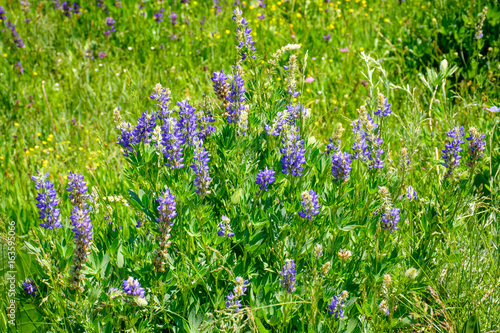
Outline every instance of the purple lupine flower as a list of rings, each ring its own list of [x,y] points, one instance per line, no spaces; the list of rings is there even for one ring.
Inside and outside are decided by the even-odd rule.
[[[340,140],[338,140],[336,141],[338,142],[334,143],[332,138],[330,136],[329,138],[329,142],[326,146],[325,155],[329,156],[332,152],[335,152],[339,150],[340,146]]]
[[[448,137],[452,139],[451,141],[446,140],[445,149],[441,151],[444,153],[442,157],[444,161],[442,164],[447,170],[444,176],[445,179],[451,177],[454,170],[460,165],[460,161],[461,157],[459,153],[462,151],[461,144],[466,143],[463,139],[464,135],[465,135],[464,130],[462,125],[460,128],[456,127],[452,130],[450,132],[446,133]]]
[[[351,170],[351,155],[347,152],[343,152],[339,151],[334,153],[332,157],[332,174],[334,181],[340,181],[345,182],[348,180]]]
[[[93,227],[89,215],[90,208],[86,203],[81,206],[74,206],[70,219],[72,223],[73,228],[71,229],[74,233],[74,243],[75,247],[72,266],[70,270],[70,288],[73,289],[79,288],[82,292],[83,288],[78,286],[85,278],[82,272],[85,266],[86,261],[91,249],[93,234]]]
[[[208,161],[210,160],[208,157],[208,151],[206,151],[203,145],[203,141],[195,137],[194,143],[195,149],[193,160],[193,164],[189,166],[193,169],[193,170],[196,175],[196,177],[194,181],[196,188],[195,192],[201,196],[205,196],[206,194],[210,193],[209,186],[212,180],[210,177],[209,172]]]
[[[492,106],[489,108],[487,108],[488,111],[492,112],[496,113],[494,112],[498,112],[500,111],[500,107],[496,106]]]
[[[343,310],[344,300],[340,298],[342,297],[334,295],[331,302],[328,306],[328,313],[335,316],[335,318],[343,318],[344,316],[344,312]]]
[[[108,25],[109,29],[104,32],[105,36],[109,37],[112,34],[110,33],[116,32],[115,26],[114,26],[116,22],[115,21],[112,17],[107,17],[106,20],[106,24]]]
[[[206,110],[206,113],[202,111],[197,120],[199,130],[198,133],[198,138],[202,140],[205,140],[211,133],[215,133],[216,130],[215,127],[211,124],[215,122],[215,118],[214,118],[212,113],[211,110]]]
[[[171,24],[175,26],[177,23],[177,19],[178,15],[173,12],[170,14]]]
[[[331,34],[328,34],[328,35],[321,37],[328,42],[328,40],[329,42],[331,38]]]
[[[222,215],[221,219],[223,220],[219,224],[220,231],[216,234],[221,237],[226,237],[230,238],[235,236],[234,232],[232,232],[232,229],[230,224],[230,220],[226,215]]]
[[[144,140],[144,143],[150,143],[151,141],[150,136],[156,126],[156,115],[152,110],[149,114],[146,110],[139,119],[136,126],[132,132],[133,138],[133,143],[137,144]]]
[[[27,280],[23,281],[23,291],[28,295],[33,297],[37,294],[36,293],[38,290],[33,280],[29,279],[25,279]]]
[[[170,97],[171,93],[170,89],[164,88],[159,84],[154,88],[154,89],[151,95],[150,94],[150,98],[160,103],[155,105],[158,106],[158,117],[164,121],[167,117],[169,115],[173,112],[173,109],[169,109],[170,101]]]
[[[5,14],[7,13],[5,9],[1,6],[0,7],[0,20],[4,21],[8,18],[7,17]]]
[[[162,139],[161,143],[163,147],[162,151],[164,156],[168,160],[164,165],[173,169],[179,169],[184,167],[183,160],[184,162],[183,153],[183,145],[185,141],[182,133],[175,118],[169,117],[163,122],[165,123],[161,126],[162,134]]]
[[[117,144],[121,145],[123,149],[124,153],[123,156],[127,157],[129,156],[129,152],[133,152],[134,150],[132,146],[132,145],[135,141],[134,136],[133,134],[134,130],[132,126],[129,122],[122,122],[119,127],[121,133],[119,137],[118,135],[118,139]]]
[[[298,120],[302,118],[307,117],[308,113],[308,109],[303,105],[299,102],[298,105],[294,106],[290,104],[286,106],[287,111],[287,115],[286,120],[289,125],[291,125],[295,126]]]
[[[283,268],[279,273],[281,275],[282,279],[280,279],[280,282],[283,288],[285,288],[289,293],[293,293],[296,289],[295,285],[296,279],[296,265],[293,259],[286,259]]]
[[[272,125],[266,124],[264,125],[267,135],[280,136],[284,129],[285,124],[289,124],[290,117],[289,116],[287,112],[278,112],[276,117],[273,120],[273,121]]]
[[[104,0],[97,0],[98,6],[98,8],[100,8],[105,12],[107,13],[107,5],[104,4]]]
[[[183,102],[179,101],[177,103],[180,109],[179,113],[180,117],[177,123],[180,132],[181,132],[186,143],[190,145],[193,144],[193,140],[198,134],[197,115],[195,112],[195,108],[188,103],[188,101]]]
[[[59,228],[63,227],[60,221],[60,210],[57,206],[59,202],[56,192],[54,188],[54,184],[48,180],[49,174],[48,171],[45,175],[35,176],[31,176],[31,179],[36,183],[35,188],[38,190],[36,199],[37,203],[36,205],[39,210],[39,217],[43,222],[39,225],[43,227],[43,228],[53,230],[54,227]]]
[[[170,221],[177,215],[176,210],[176,206],[175,195],[170,193],[170,191],[168,188],[155,200],[159,203],[158,210],[159,217],[156,219],[160,223],[168,223],[173,227],[173,223]]]
[[[259,5],[261,8],[265,8],[266,7],[266,3],[265,5],[264,0],[259,0]]]
[[[18,32],[17,34],[16,26],[9,21],[6,21],[5,24],[7,28],[11,30],[11,34],[14,39],[14,42],[18,48],[24,48],[25,46],[23,40],[20,38]]]
[[[284,147],[280,149],[281,154],[283,155],[281,159],[282,169],[282,173],[285,174],[291,173],[294,177],[302,176],[302,172],[304,169],[303,165],[305,162],[305,153],[307,149],[303,148],[304,144],[304,140],[300,140],[299,134],[292,129],[291,129],[286,138],[282,140]]]
[[[143,298],[145,297],[145,293],[144,288],[142,288],[138,280],[134,279],[133,277],[129,277],[127,280],[123,280],[122,289],[124,293],[130,296],[134,296],[138,297]]]
[[[212,77],[211,78],[211,79],[214,84],[213,86],[215,94],[216,94],[217,98],[223,102],[223,107],[227,107],[228,105],[229,88],[229,84],[227,82],[227,78],[224,73],[224,69],[219,72],[214,72]]]
[[[215,10],[215,15],[217,15],[221,12],[222,8],[220,5],[220,0],[213,0],[213,7]],[[204,18],[203,21],[204,23]]]
[[[322,207],[319,205],[318,198],[319,196],[311,189],[309,192],[305,191],[301,194],[302,199],[301,203],[303,207],[303,210],[298,213],[300,217],[310,219],[308,220],[313,220],[313,217],[319,214],[319,209]]]
[[[252,54],[257,50],[254,45],[255,41],[252,41],[252,37],[251,30],[248,26],[248,21],[242,17],[242,11],[238,7],[234,11],[234,16],[231,18],[237,23],[237,35],[236,37],[239,43],[237,48],[241,49],[242,54],[240,59],[245,60],[248,54],[250,54],[251,58],[255,60],[255,55]]]
[[[100,51],[98,55],[101,59],[105,58],[107,55],[104,51]]]
[[[379,116],[380,117],[385,117],[392,113],[391,106],[390,102],[389,104],[387,98],[386,98],[383,100],[383,106],[381,105],[379,107],[374,113],[374,114]]]
[[[274,183],[275,179],[274,174],[275,176],[275,171],[272,169],[268,169],[266,166],[264,170],[260,170],[256,178],[256,182],[259,186],[261,191],[264,190],[266,193],[268,190],[268,186]]]
[[[239,67],[234,67],[234,80],[231,84],[230,93],[227,98],[229,103],[227,108],[228,114],[227,121],[230,123],[234,123],[238,124],[240,119],[241,112],[245,109],[245,93],[244,80],[239,72]]]
[[[153,15],[155,19],[156,22],[158,23],[163,22],[163,17],[164,9],[162,8],[160,8],[159,12]]]
[[[259,15],[256,17],[261,20],[265,20],[265,15],[263,14]]]
[[[413,187],[412,186],[408,186],[407,189],[407,198],[411,201],[417,200],[417,193]]]
[[[170,239],[171,235],[170,233],[173,225],[172,219],[177,215],[176,210],[176,206],[175,195],[170,193],[168,188],[163,192],[162,192],[157,200],[159,204],[158,209],[158,219],[157,217],[159,235],[157,237],[159,244],[153,255],[153,261],[156,269],[161,272],[165,271],[165,266],[167,262],[167,258],[168,248],[170,247],[171,243]]]
[[[385,299],[380,302],[378,308],[379,306],[379,311],[387,316],[391,315],[390,314],[389,304],[388,303]]]
[[[237,277],[236,278],[236,285],[235,287],[226,298],[227,300],[225,304],[226,308],[230,308],[233,309],[237,314],[240,310],[241,305],[241,301],[240,299],[244,294],[246,292],[249,281],[248,279],[244,280],[243,279],[243,278],[239,276]]]
[[[486,148],[486,144],[484,140],[485,135],[480,133],[472,126],[469,130],[469,136],[465,139],[470,142],[468,147],[469,153],[469,160],[466,165],[469,167],[473,167],[477,164],[479,159],[483,156],[483,152]]]
[[[71,171],[67,178],[69,179],[67,191],[69,192],[69,197],[73,206],[83,208],[87,203],[87,199],[91,199],[90,195],[86,193],[88,189],[87,184],[84,180],[84,176],[78,173],[73,173]]]
[[[384,161],[380,158],[385,152],[381,147],[383,140],[380,135],[380,131],[377,135],[376,130],[379,128],[378,123],[375,123],[370,115],[363,115],[362,117],[353,121],[352,125],[355,136],[355,141],[352,148],[354,152],[353,158],[358,159],[361,152],[361,159],[368,164],[369,169],[377,168],[381,170],[384,166]]]
[[[394,231],[399,229],[399,227],[397,227],[397,223],[401,220],[399,215],[400,211],[401,210],[395,207],[391,209],[389,208],[383,213],[382,214],[381,218],[383,223],[382,227],[383,229],[387,229],[391,232],[389,233],[394,233]]]

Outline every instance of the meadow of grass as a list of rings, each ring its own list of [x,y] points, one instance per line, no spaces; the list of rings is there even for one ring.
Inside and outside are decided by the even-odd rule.
[[[0,4],[0,135],[0,243],[2,247],[0,273],[0,332],[178,332],[211,331],[295,332],[500,332],[500,263],[497,178],[500,168],[498,110],[500,67],[500,14],[498,1],[382,1],[349,0],[333,1],[99,1],[77,2],[7,0]],[[40,226],[34,177],[48,172],[58,200],[62,228],[46,229]],[[183,168],[172,168],[153,128],[160,124],[163,139],[174,121],[183,137]],[[78,246],[70,217],[86,205],[91,208],[92,241]],[[70,172],[83,174],[91,199],[71,199],[67,190]],[[128,132],[122,121],[140,129],[138,119],[146,111],[156,116],[155,125],[147,123],[142,137]],[[164,217],[161,210],[167,204],[157,200],[167,189],[175,198],[177,216]],[[255,181],[260,170],[273,168],[275,181],[264,192]],[[212,79],[222,68],[228,78],[229,98],[220,88],[218,100]],[[238,35],[234,9],[240,8],[252,32]],[[131,294],[121,286],[130,276],[140,282],[145,294]],[[446,145],[460,156],[460,164],[443,165]],[[285,166],[283,154],[294,160],[305,147],[304,160]],[[319,208],[307,217],[300,216],[316,199]],[[129,150],[123,143],[126,133],[138,139]],[[479,158],[468,146],[485,141]],[[245,93],[240,95],[234,74],[242,76]],[[204,129],[206,136],[190,134],[194,116],[196,130]],[[368,145],[354,160],[356,142]],[[75,284],[75,264],[82,263],[82,272]],[[377,110],[386,110],[385,97],[392,113],[380,117]],[[377,154],[384,161],[382,168],[372,167]],[[250,34],[257,51],[253,52],[246,43]],[[303,164],[300,174],[283,173]],[[264,125],[281,124],[268,134]],[[196,184],[195,177],[207,181],[207,188]],[[274,58],[278,49],[293,45]],[[208,171],[199,163],[207,157]],[[227,236],[218,236],[222,224]],[[192,114],[184,101],[197,110]]]

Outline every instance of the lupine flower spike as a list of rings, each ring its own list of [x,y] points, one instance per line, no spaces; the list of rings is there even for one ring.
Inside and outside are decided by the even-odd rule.
[[[302,218],[306,218],[310,220],[312,220],[314,216],[318,215],[319,214],[319,210],[321,206],[319,205],[318,198],[319,196],[311,189],[309,192],[305,191],[301,194],[302,199],[301,203],[303,207],[303,210],[298,213]]]
[[[291,294],[295,291],[296,287],[295,288],[296,276],[296,268],[295,270],[296,265],[293,259],[286,259],[285,264],[283,267],[282,271],[279,272],[282,278],[280,281],[281,284],[284,289]]]
[[[453,174],[455,169],[460,165],[460,161],[461,157],[460,153],[462,150],[461,145],[466,142],[463,139],[465,133],[462,125],[460,128],[456,127],[452,130],[450,132],[446,133],[449,138],[451,138],[451,141],[447,141],[444,150],[442,150],[443,154],[442,158],[445,161],[441,164],[446,167],[446,172],[444,176],[445,179],[450,178]]]
[[[225,304],[227,308],[231,308],[234,312],[238,313],[240,311],[241,305],[241,298],[245,293],[247,289],[247,287],[249,283],[248,278],[247,280],[243,280],[243,278],[238,276],[237,278],[236,276],[236,285],[235,287],[226,298],[227,300]]]
[[[157,200],[159,204],[158,209],[158,216],[157,220],[159,233],[156,237],[160,245],[156,249],[153,255],[153,261],[156,269],[160,272],[165,271],[165,267],[167,260],[168,249],[171,244],[170,238],[171,236],[170,232],[173,225],[172,219],[177,215],[176,210],[176,206],[175,195],[171,194],[169,189],[166,189],[159,197]]]
[[[24,281],[23,282],[23,291],[28,295],[33,297],[37,294],[36,293],[38,290],[35,284],[32,279],[28,279]]]
[[[267,192],[268,190],[269,185],[273,184],[275,180],[274,174],[275,176],[275,171],[272,169],[268,169],[266,166],[265,169],[260,171],[257,176],[256,180],[256,184],[258,184],[261,191],[263,191]]]
[[[36,199],[37,203],[36,205],[39,210],[39,217],[42,221],[41,226],[46,229],[61,228],[62,226],[59,215],[60,214],[60,210],[57,206],[59,202],[56,192],[54,188],[54,184],[48,180],[49,175],[48,171],[45,175],[35,176],[31,176],[31,179],[36,183],[35,188],[38,190]]]
[[[230,224],[230,220],[227,216],[223,215],[222,214],[221,220],[222,218],[222,222],[219,223],[220,232],[219,230],[218,235],[218,236],[222,237],[226,237],[230,238],[235,236],[234,232],[232,232],[232,229]]]

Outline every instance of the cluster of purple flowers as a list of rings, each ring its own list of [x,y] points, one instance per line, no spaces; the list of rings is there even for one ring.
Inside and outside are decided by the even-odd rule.
[[[151,142],[150,136],[156,126],[156,115],[152,110],[149,114],[146,110],[139,119],[136,126],[132,132],[133,139],[133,143],[138,145],[143,139],[146,144]]]
[[[465,139],[470,142],[468,147],[469,153],[469,160],[467,163],[467,167],[473,167],[477,164],[479,159],[483,156],[483,152],[486,148],[486,144],[484,140],[485,135],[480,133],[473,127],[469,131],[469,136]]]
[[[16,26],[9,21],[6,16],[6,12],[4,8],[0,6],[0,20],[1,20],[5,21],[5,25],[10,31],[11,29],[11,34],[14,40],[14,42],[18,48],[23,48],[26,46],[25,45],[22,39],[20,38],[18,32],[17,34]]]
[[[20,74],[23,74],[24,70],[24,67],[23,69],[22,65],[20,61],[18,62],[14,65],[14,66],[19,69]]]
[[[289,293],[293,293],[295,291],[296,273],[297,275],[296,269],[296,265],[293,259],[286,259],[283,268],[279,273],[281,275],[282,279],[280,279],[280,282],[283,288],[285,288]]]
[[[328,306],[328,313],[335,316],[335,318],[344,318],[344,311],[343,309],[345,300],[347,299],[347,291],[343,291],[340,295],[336,296],[337,295],[333,296],[331,303]]]
[[[72,214],[70,218],[73,232],[74,232],[74,242],[75,248],[73,258],[73,264],[70,271],[71,275],[71,289],[79,288],[79,283],[84,280],[84,275],[81,273],[89,254],[92,243],[93,233],[93,226],[90,219],[89,213],[91,209],[88,203],[89,199],[92,200],[90,195],[86,193],[88,188],[83,175],[71,172],[68,177],[69,181],[67,190],[73,206]]]
[[[222,215],[221,220],[222,218],[222,222],[219,223],[220,232],[219,230],[218,235],[218,236],[223,237],[228,237],[230,238],[235,236],[234,232],[232,232],[232,229],[230,224],[230,220],[226,215]]]
[[[36,183],[35,188],[38,190],[36,199],[37,203],[36,205],[39,210],[39,217],[43,222],[39,225],[47,229],[60,228],[63,226],[60,222],[60,210],[57,206],[59,202],[56,192],[54,188],[54,184],[48,180],[49,174],[48,171],[45,175],[35,176],[31,176],[31,179]]]
[[[281,160],[282,168],[282,173],[286,174],[290,173],[295,177],[302,176],[302,172],[304,169],[303,165],[305,162],[305,153],[307,149],[303,148],[304,144],[304,140],[300,140],[299,134],[292,129],[288,134],[282,141],[284,147],[280,149],[282,156]]]
[[[244,60],[247,58],[247,54],[250,54],[252,59],[255,59],[255,55],[252,54],[257,50],[254,45],[255,41],[252,41],[252,37],[251,30],[248,26],[248,21],[242,17],[242,13],[240,9],[236,8],[234,12],[233,20],[237,23],[237,39],[239,43],[237,48],[240,48],[242,53],[241,55],[241,59]]]
[[[211,79],[214,84],[213,86],[215,94],[216,94],[217,98],[223,102],[223,107],[227,107],[228,105],[229,88],[230,88],[228,83],[227,82],[227,78],[225,75],[224,70],[219,71],[221,72],[214,72],[212,77],[211,78]]]
[[[198,138],[202,140],[205,140],[210,134],[215,132],[216,130],[214,126],[212,125],[215,121],[215,119],[211,111],[207,109],[206,112],[201,112],[197,119],[198,127],[199,128],[198,133]]]
[[[33,280],[29,279],[23,281],[23,290],[27,295],[32,296],[34,297],[36,293],[38,290]]]
[[[351,162],[352,164],[351,155],[347,152],[338,151],[333,154],[332,159],[332,174],[334,181],[340,181],[345,182],[348,180],[351,170]]]
[[[163,22],[163,17],[164,9],[162,8],[160,8],[159,12],[154,14],[153,16],[154,16],[156,22],[158,23]]]
[[[73,206],[80,207],[84,207],[87,203],[87,199],[91,198],[89,194],[86,193],[88,189],[87,184],[84,180],[84,176],[80,174],[71,172],[68,176],[69,181],[67,190],[69,193],[69,197]]]
[[[391,208],[387,208],[383,214],[382,212],[381,218],[383,223],[381,228],[389,230],[389,232],[393,234],[395,230],[398,230],[397,224],[400,220],[400,215],[399,217],[400,209],[399,209],[395,207]]]
[[[269,185],[273,184],[275,180],[274,174],[275,176],[275,171],[272,169],[268,169],[266,166],[264,170],[260,170],[256,178],[256,182],[259,186],[261,191],[263,191],[267,192],[268,190]]]
[[[215,11],[215,15],[217,15],[221,12],[222,8],[220,5],[220,0],[213,0],[213,7]]]
[[[229,103],[227,108],[228,114],[227,121],[230,123],[234,123],[238,124],[240,119],[241,112],[245,110],[245,93],[244,80],[241,75],[239,66],[238,68],[236,65],[233,72],[234,80],[231,84],[230,92],[227,98]]]
[[[129,156],[129,152],[133,152],[134,150],[132,146],[134,142],[133,128],[131,124],[128,122],[122,122],[119,127],[121,133],[119,137],[118,138],[117,144],[121,145],[123,149],[124,153],[123,156],[127,157]]]
[[[240,310],[241,306],[241,299],[239,299],[243,296],[247,289],[247,287],[249,283],[248,278],[247,280],[243,280],[243,278],[238,276],[237,278],[236,276],[236,285],[235,287],[226,298],[227,300],[225,304],[226,308],[230,308],[234,310],[237,314]]]
[[[309,192],[305,191],[301,194],[302,199],[301,203],[303,207],[303,210],[298,213],[300,217],[305,218],[312,220],[314,216],[318,215],[319,214],[319,210],[321,206],[319,205],[318,198],[319,196],[311,189]]]
[[[145,291],[143,287],[141,287],[141,285],[138,280],[133,278],[134,277],[130,277],[126,280],[123,280],[122,289],[122,291],[126,294],[130,296],[133,296],[143,298],[145,297]]]
[[[411,201],[417,200],[417,193],[413,187],[412,186],[408,186],[407,189],[407,198]]]
[[[108,9],[107,5],[104,4],[104,0],[97,0],[97,4],[98,8],[102,9],[103,11],[107,13],[108,12],[107,9]]]
[[[186,101],[182,102],[178,101],[177,104],[180,108],[179,115],[179,120],[177,123],[179,130],[182,134],[182,136],[186,143],[190,145],[193,144],[194,138],[198,136],[197,129],[197,115],[195,112],[195,108]]]
[[[156,199],[159,204],[158,209],[158,219],[157,217],[159,235],[157,237],[159,244],[153,255],[153,261],[157,270],[163,272],[165,269],[167,258],[167,251],[171,244],[170,237],[171,229],[174,224],[171,220],[177,215],[176,210],[176,206],[175,195],[171,193],[168,188]]]
[[[109,28],[108,30],[104,31],[105,36],[109,37],[112,34],[110,33],[116,32],[115,25],[116,22],[115,21],[112,17],[107,17],[106,19],[106,23]]]
[[[76,2],[73,2],[72,5],[69,1],[65,1],[61,4],[61,8],[62,10],[64,15],[68,17],[71,17],[72,15],[76,15],[80,14],[80,10],[81,6]]]
[[[385,117],[392,113],[391,106],[390,102],[389,104],[387,98],[386,98],[384,99],[383,100],[383,105],[382,103],[378,103],[381,104],[378,108],[374,113],[374,114],[379,116],[380,117]]]
[[[193,169],[193,170],[196,175],[194,182],[196,188],[195,190],[199,195],[204,196],[209,193],[209,186],[212,180],[210,177],[209,172],[208,161],[210,160],[208,157],[208,152],[203,145],[203,141],[196,137],[194,142],[195,148],[193,164],[189,166]]]
[[[356,140],[354,143],[352,148],[354,152],[353,159],[358,159],[361,152],[361,159],[368,163],[369,169],[382,169],[384,166],[384,161],[380,158],[385,152],[381,147],[383,140],[380,135],[380,131],[377,135],[375,132],[378,127],[378,123],[375,123],[370,115],[366,115],[361,118],[354,120],[352,125]]]
[[[162,139],[161,143],[163,147],[162,151],[164,156],[167,161],[165,165],[173,169],[179,169],[184,167],[183,160],[184,162],[183,151],[183,145],[185,141],[182,133],[175,118],[169,116],[164,122],[161,128],[162,130]]]
[[[175,26],[178,23],[177,20],[178,15],[173,12],[170,14],[171,24]]]
[[[452,130],[450,132],[446,133],[449,138],[452,140],[447,142],[443,151],[442,149],[443,155],[442,157],[444,161],[442,164],[447,170],[444,176],[445,179],[451,177],[454,170],[460,165],[460,161],[461,157],[460,153],[462,150],[461,145],[465,143],[463,139],[464,135],[465,135],[464,130],[462,125],[460,128],[456,127]]]

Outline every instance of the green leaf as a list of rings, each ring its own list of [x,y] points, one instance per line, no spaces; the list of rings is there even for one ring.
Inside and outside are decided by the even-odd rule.
[[[481,332],[480,328],[479,319],[474,315],[472,315],[467,321],[462,328],[461,333],[479,333]]]

